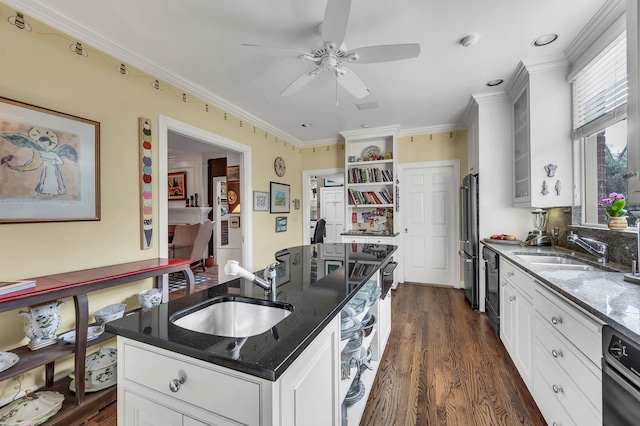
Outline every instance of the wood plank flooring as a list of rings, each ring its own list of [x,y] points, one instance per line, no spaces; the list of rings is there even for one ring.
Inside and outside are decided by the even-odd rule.
[[[484,314],[471,311],[467,304],[462,290],[404,283],[393,294],[393,322],[392,331],[360,425],[368,426],[409,425],[467,426],[476,425],[542,425],[546,424],[524,383],[520,378],[504,347]]]
[[[498,337],[494,332],[484,314],[471,311],[466,303],[462,290],[404,283],[393,294],[393,329],[360,425],[365,426],[409,426],[420,425],[455,426],[546,425],[536,405],[521,379]],[[85,423],[85,426],[117,426],[116,404],[111,404]]]

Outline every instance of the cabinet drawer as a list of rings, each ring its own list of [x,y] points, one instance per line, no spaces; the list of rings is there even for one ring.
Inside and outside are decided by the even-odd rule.
[[[596,365],[600,365],[601,355],[601,324],[579,311],[570,304],[540,285],[536,285],[535,300],[534,304],[536,309],[544,320],[565,337],[579,350],[583,353]]]
[[[533,298],[534,280],[522,270],[504,259],[504,257],[500,257],[500,262],[499,266],[501,282],[508,279],[520,292],[530,300]]]
[[[541,373],[536,368],[534,379],[534,398],[540,410],[548,425],[569,426],[577,426],[570,416],[564,408],[553,392],[549,392],[550,385],[545,380]]]
[[[591,362],[583,353],[579,351],[558,332],[554,329],[537,313],[535,324],[535,335],[542,351],[551,356],[550,359],[554,362],[570,377],[571,377],[579,389],[583,391],[585,395],[591,402],[598,412],[602,412],[602,387],[601,370]]]
[[[591,404],[580,391],[575,383],[557,366],[550,354],[548,355],[539,342],[536,342],[535,347],[536,370],[534,382],[534,397],[536,401],[554,398],[559,401],[576,425],[585,426],[593,425],[594,426],[602,424],[601,414],[594,409]],[[557,413],[542,411],[545,418],[549,420]],[[564,422],[559,422],[564,425]]]
[[[379,244],[394,245],[394,239],[390,237],[368,237],[367,239],[367,243],[372,244]]]
[[[165,395],[237,421],[243,424],[256,425],[260,424],[260,384],[234,376],[211,370],[178,356],[171,357],[161,353],[159,349],[145,345],[144,349],[126,342],[124,348],[124,357],[118,357],[124,360],[124,379],[131,381]],[[170,381],[180,378],[186,379],[177,392],[172,392],[169,387]]]

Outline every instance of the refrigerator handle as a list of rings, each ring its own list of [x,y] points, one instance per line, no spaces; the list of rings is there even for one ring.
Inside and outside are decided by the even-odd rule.
[[[459,225],[460,229],[460,242],[465,243],[469,242],[467,222],[468,211],[467,213],[466,209],[467,207],[465,201],[466,199],[465,192],[469,189],[465,187],[460,187],[459,195],[460,215],[460,221]]]
[[[475,257],[471,256],[464,252],[464,250],[460,250],[459,253],[459,257],[465,262],[472,262],[474,258]]]

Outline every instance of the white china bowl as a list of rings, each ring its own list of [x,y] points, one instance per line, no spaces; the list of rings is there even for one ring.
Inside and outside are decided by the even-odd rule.
[[[157,306],[161,303],[162,299],[162,291],[156,287],[151,289],[145,290],[139,292],[138,297],[140,306],[144,309],[148,309]]]
[[[97,323],[101,324],[123,317],[125,311],[126,305],[121,303],[117,304],[112,304],[102,308],[94,313],[94,317]]]

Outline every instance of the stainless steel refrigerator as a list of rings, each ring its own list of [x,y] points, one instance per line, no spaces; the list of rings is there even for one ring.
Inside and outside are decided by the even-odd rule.
[[[464,262],[464,291],[472,309],[477,310],[479,299],[479,248],[478,225],[478,174],[469,174],[463,180],[462,186],[460,189],[460,241],[462,245],[459,255]]]

